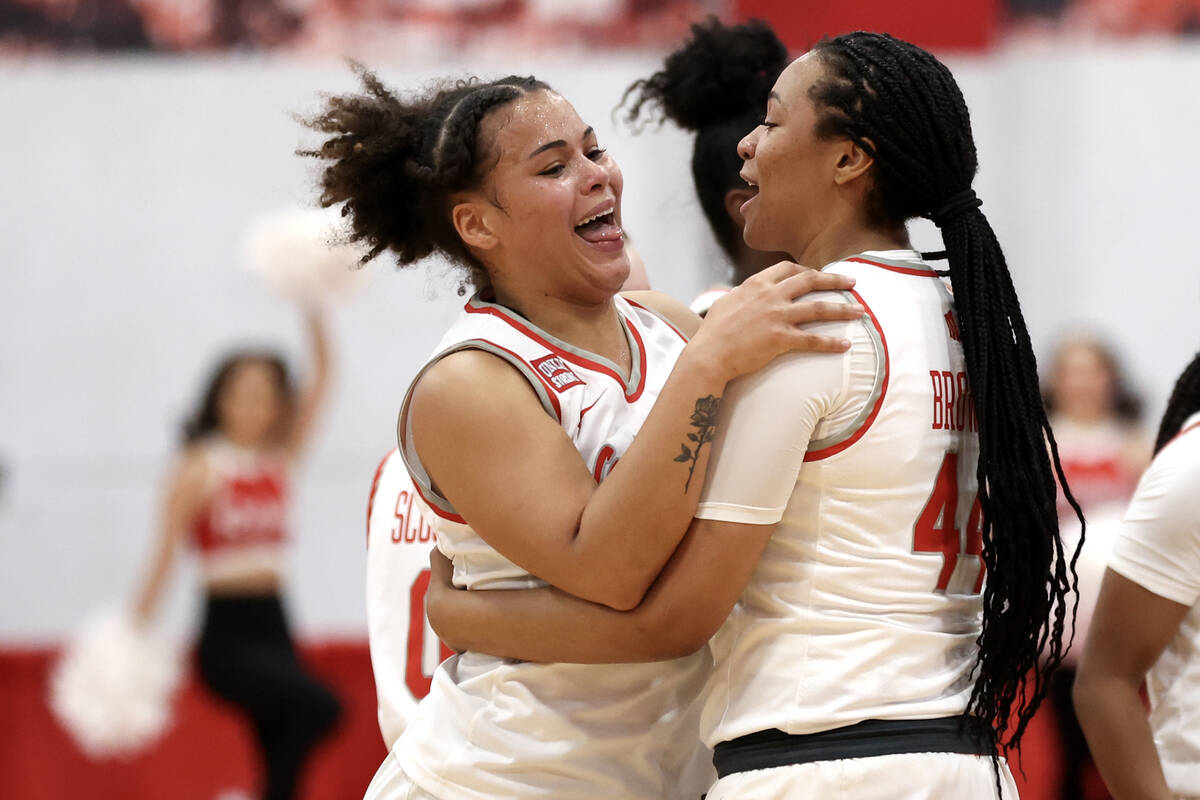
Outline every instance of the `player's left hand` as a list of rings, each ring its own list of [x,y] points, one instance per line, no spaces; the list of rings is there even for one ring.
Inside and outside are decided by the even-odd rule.
[[[449,609],[456,593],[466,591],[453,586],[453,562],[444,555],[438,548],[434,547],[430,553],[430,566],[431,576],[425,602],[426,606],[426,613],[435,632],[445,645],[460,654],[467,649],[447,638],[445,626],[439,624],[444,618],[440,612]]]

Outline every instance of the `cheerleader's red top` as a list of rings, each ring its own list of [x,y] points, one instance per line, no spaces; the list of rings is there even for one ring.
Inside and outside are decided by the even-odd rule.
[[[198,513],[192,526],[192,541],[200,557],[206,580],[227,580],[268,570],[279,573],[287,537],[286,513],[288,461],[282,452],[252,450],[240,447],[223,438],[216,438],[203,445],[208,466],[209,484],[208,499]]]

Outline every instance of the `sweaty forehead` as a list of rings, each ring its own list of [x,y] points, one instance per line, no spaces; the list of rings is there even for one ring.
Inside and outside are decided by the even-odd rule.
[[[542,90],[529,93],[515,101],[501,112],[490,116],[485,122],[483,133],[491,136],[501,164],[516,164],[525,160],[541,145],[558,140],[577,145],[587,127],[574,108],[565,98],[551,91]]]

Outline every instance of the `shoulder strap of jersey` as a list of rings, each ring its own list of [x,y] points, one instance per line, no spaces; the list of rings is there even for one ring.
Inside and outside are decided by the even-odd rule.
[[[548,414],[556,419],[562,418],[558,401],[535,370],[516,352],[493,342],[483,339],[469,339],[458,342],[435,354],[416,375],[403,399],[397,427],[399,451],[420,495],[435,513],[452,521],[463,522],[462,518],[448,501],[434,490],[432,483],[420,460],[412,441],[412,422],[409,407],[413,390],[426,371],[440,360],[453,353],[465,350],[482,350],[503,359],[519,371],[526,379]]]

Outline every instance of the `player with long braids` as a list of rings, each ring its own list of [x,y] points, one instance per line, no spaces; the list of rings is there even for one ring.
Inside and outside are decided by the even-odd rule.
[[[622,615],[548,589],[486,597],[447,590],[444,575],[431,595],[430,618],[447,642],[517,659],[585,661],[678,656],[710,642],[714,660],[699,728],[721,775],[708,798],[923,798],[1017,796],[1002,754],[1017,745],[1045,690],[1047,674],[1060,662],[1074,570],[1057,531],[1055,443],[1040,400],[1034,355],[1002,252],[971,187],[978,164],[966,104],[950,72],[929,53],[888,35],[858,32],[823,41],[784,70],[769,97],[765,120],[741,142],[742,176],[759,191],[743,205],[745,243],[858,280],[852,295],[868,312],[855,322],[815,325],[814,330],[851,339],[845,354],[790,354],[730,386],[714,443],[713,462],[691,531],[639,607]],[[942,230],[952,290],[908,243],[906,221],[929,216]],[[710,435],[699,419],[694,437]]]
[[[1156,457],[1141,479],[1112,550],[1074,687],[1076,711],[1102,776],[1116,799],[1161,800],[1200,795],[1200,709],[1195,700],[1200,680],[1200,554],[1200,463],[1200,352],[1177,381],[1161,423],[1155,447]],[[1152,711],[1147,719],[1139,691],[1144,682],[1148,689]]]

